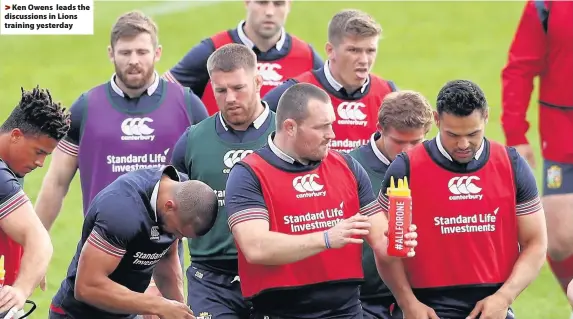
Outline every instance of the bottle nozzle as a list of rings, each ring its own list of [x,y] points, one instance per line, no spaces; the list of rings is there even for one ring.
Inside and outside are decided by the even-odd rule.
[[[387,189],[387,195],[390,196],[409,196],[411,195],[411,191],[409,188],[407,177],[405,177],[402,179],[398,179],[397,187],[396,188],[394,182],[394,178],[392,175],[390,178],[390,184],[388,188]]]
[[[0,255],[0,279],[4,279],[5,274],[4,261],[4,256],[2,255]]]

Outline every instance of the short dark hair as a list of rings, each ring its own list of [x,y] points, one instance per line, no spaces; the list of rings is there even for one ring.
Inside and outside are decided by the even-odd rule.
[[[219,71],[222,72],[231,72],[240,69],[244,69],[248,71],[255,71],[257,66],[257,58],[253,50],[242,44],[232,43],[223,46],[214,51],[209,57],[207,61],[207,70],[210,77],[213,72]]]
[[[287,89],[280,97],[276,111],[276,125],[277,131],[281,130],[282,123],[288,119],[292,119],[298,123],[304,120],[308,115],[308,105],[311,100],[318,100],[322,102],[329,103],[331,102],[329,95],[322,89],[310,83],[297,83]]]
[[[426,132],[430,130],[433,119],[433,110],[428,101],[421,93],[409,90],[401,90],[403,91],[391,92],[385,96],[378,114],[378,122],[384,131],[391,128],[400,131],[424,128]]]
[[[140,11],[134,10],[121,15],[114,24],[111,31],[110,42],[112,48],[114,48],[117,42],[121,39],[135,37],[142,33],[146,33],[150,35],[154,48],[157,48],[159,42],[158,37],[158,28],[155,22],[149,17]]]
[[[66,112],[66,108],[61,107],[60,103],[53,102],[50,91],[42,89],[38,86],[31,91],[26,91],[21,87],[22,94],[20,101],[0,128],[0,133],[6,133],[14,129],[20,129],[24,135],[45,135],[58,141],[62,139],[67,133],[70,127],[70,113]]]
[[[362,11],[354,9],[346,9],[335,14],[328,24],[328,41],[334,45],[338,45],[346,37],[350,37],[367,38],[381,35],[382,29],[380,25],[368,14]]]
[[[446,83],[442,88],[438,94],[436,107],[439,115],[446,113],[457,116],[462,117],[468,116],[478,109],[484,116],[487,112],[488,108],[485,95],[481,88],[476,84],[468,80],[454,80]]]
[[[192,225],[196,236],[202,236],[209,232],[215,222],[218,212],[218,203],[216,195],[213,189],[203,182],[196,180],[190,180],[180,183],[175,189],[175,200],[177,204],[180,218],[183,223]]]

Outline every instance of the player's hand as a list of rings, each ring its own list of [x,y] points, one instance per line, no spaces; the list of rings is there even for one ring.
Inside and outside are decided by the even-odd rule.
[[[195,319],[193,312],[187,305],[173,300],[166,300],[166,302],[161,308],[159,312],[160,313],[159,318],[162,319]]]
[[[403,318],[414,319],[441,319],[437,315],[433,309],[424,304],[419,301],[414,302],[409,302],[405,308],[400,308],[403,314]]]
[[[360,214],[357,214],[338,223],[327,231],[328,240],[331,248],[341,248],[348,244],[363,244],[363,238],[355,238],[368,235],[371,225],[368,221],[368,217]]]
[[[510,305],[506,298],[497,293],[496,293],[478,302],[475,307],[466,319],[506,319]]]
[[[518,145],[514,146],[514,147],[519,154],[526,160],[532,169],[536,169],[536,163],[533,151],[531,145],[527,144],[520,144],[522,145]]]
[[[417,227],[415,224],[411,224],[409,228],[407,233],[405,235],[406,241],[404,242],[405,246],[409,247],[410,251],[408,252],[407,257],[410,258],[415,256],[415,248],[417,245],[417,239],[418,235],[416,231],[417,231]],[[387,238],[388,235],[388,230],[387,229],[384,233],[384,234]]]
[[[27,297],[24,292],[17,288],[10,286],[3,286],[0,290],[0,313],[6,312],[15,307],[15,308],[19,310],[23,309]]]

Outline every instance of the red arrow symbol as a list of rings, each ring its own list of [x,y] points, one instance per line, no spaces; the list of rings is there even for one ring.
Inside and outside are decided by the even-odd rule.
[[[5,10],[9,10],[10,8],[10,6],[9,5],[5,5]]]

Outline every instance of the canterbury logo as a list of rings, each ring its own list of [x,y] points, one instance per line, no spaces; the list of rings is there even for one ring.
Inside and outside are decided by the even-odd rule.
[[[263,79],[263,85],[268,85],[277,86],[282,83],[283,77],[279,72],[282,68],[281,64],[273,63],[257,63],[257,69],[259,73]]]
[[[147,125],[154,121],[148,117],[143,118],[128,118],[123,121],[121,125],[121,129],[124,135],[121,140],[149,140],[153,141],[154,136],[150,135],[155,131]]]
[[[339,124],[348,125],[359,125],[366,126],[367,122],[366,120],[367,116],[363,111],[366,106],[361,102],[343,102],[338,105],[337,109],[338,117],[341,119],[337,121]]]
[[[326,196],[326,191],[322,191],[325,186],[320,184],[315,180],[321,179],[318,174],[306,174],[308,175],[299,176],[293,179],[292,185],[295,190],[301,194],[296,195],[297,198],[301,198],[322,196]]]
[[[254,152],[251,150],[231,150],[226,153],[223,158],[223,162],[226,167],[223,171],[225,173],[229,173],[230,169],[238,162],[245,158],[245,157]]]
[[[480,200],[483,198],[483,194],[480,194],[482,188],[475,185],[474,181],[480,181],[480,178],[476,176],[462,176],[452,178],[448,183],[448,187],[450,192],[455,195],[448,198],[451,200],[465,200],[476,199]]]

